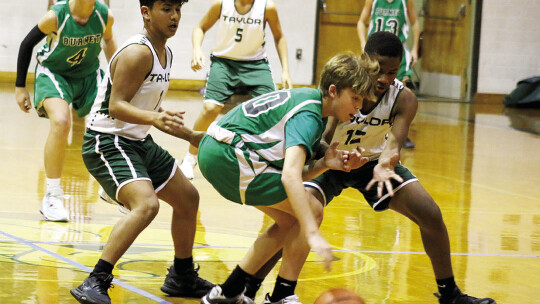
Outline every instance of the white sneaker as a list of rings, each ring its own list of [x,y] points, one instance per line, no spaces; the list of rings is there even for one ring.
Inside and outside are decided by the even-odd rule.
[[[217,285],[211,289],[209,293],[204,296],[201,300],[200,304],[256,304],[253,300],[248,297],[244,296],[243,293],[233,298],[228,298],[223,295],[222,291],[221,286]]]
[[[271,302],[270,299],[270,295],[267,293],[264,301],[263,304],[301,304],[299,301],[299,297],[296,295],[292,295],[288,296],[281,300],[276,302]]]
[[[182,162],[180,166],[180,169],[186,178],[191,180],[194,179],[194,169],[197,164],[196,158],[190,155],[186,155]]]
[[[69,217],[69,213],[64,207],[63,203],[64,197],[64,193],[62,189],[58,188],[47,192],[46,193],[42,201],[40,212],[44,216],[46,220],[50,221],[59,222],[67,222]]]
[[[106,202],[110,204],[118,206],[118,209],[121,213],[126,214],[130,212],[130,210],[126,208],[125,207],[114,200],[106,193],[104,189],[100,187],[98,191],[98,194],[101,199]]]

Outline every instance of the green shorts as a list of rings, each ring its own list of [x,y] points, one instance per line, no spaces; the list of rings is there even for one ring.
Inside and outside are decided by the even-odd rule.
[[[103,71],[100,69],[84,78],[72,78],[63,76],[52,72],[47,68],[38,63],[36,67],[36,71],[34,93],[34,105],[40,117],[47,117],[43,104],[43,99],[54,97],[65,100],[68,104],[72,104],[74,109],[79,117],[85,117],[90,111],[98,91],[98,86],[104,75]]]
[[[87,129],[84,138],[82,148],[82,157],[86,167],[110,197],[118,201],[118,193],[122,186],[134,181],[141,180],[147,180],[151,181],[156,193],[162,189],[175,174],[177,166],[176,160],[165,150],[154,142],[150,134],[143,140],[130,140],[120,136],[112,134],[102,133]]]
[[[333,170],[329,170],[318,177],[310,181],[304,183],[304,186],[316,189],[322,194],[325,199],[325,206],[335,197],[341,193],[343,189],[351,187],[356,189],[362,193],[367,201],[375,211],[382,211],[388,208],[391,198],[384,188],[383,195],[380,199],[377,195],[377,185],[373,186],[368,192],[365,188],[373,176],[373,169],[379,160],[374,160],[355,170],[348,172]],[[402,183],[392,180],[392,184],[395,192],[399,191],[402,187],[410,183],[418,180],[408,169],[400,164],[395,166],[395,172],[404,179]]]
[[[198,153],[198,162],[200,170],[204,176],[224,198],[237,203],[255,206],[260,205],[272,205],[280,202],[286,199],[287,195],[281,181],[282,172],[280,168],[273,167],[266,161],[254,153],[241,146],[242,142],[233,146],[226,143],[220,142],[206,134],[200,142]]]
[[[411,56],[409,51],[404,46],[402,58],[398,72],[396,78],[402,82],[406,75],[407,77],[411,75],[412,73],[411,60]]]
[[[214,56],[211,56],[211,63],[210,70],[207,77],[207,81],[205,93],[205,102],[214,102],[220,104],[224,104],[235,92],[235,88],[242,87],[246,87],[247,93],[253,97],[274,91],[275,86],[267,59],[256,60],[252,61],[237,61]]]

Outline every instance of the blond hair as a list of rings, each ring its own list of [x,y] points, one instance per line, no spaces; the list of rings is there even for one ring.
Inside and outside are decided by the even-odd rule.
[[[332,57],[324,66],[321,74],[321,78],[319,86],[323,97],[328,96],[328,92],[330,85],[334,84],[339,94],[343,89],[350,88],[357,94],[362,96],[366,99],[376,101],[375,90],[376,80],[379,70],[379,65],[377,61],[372,60],[365,54],[359,55],[352,52],[347,52]]]

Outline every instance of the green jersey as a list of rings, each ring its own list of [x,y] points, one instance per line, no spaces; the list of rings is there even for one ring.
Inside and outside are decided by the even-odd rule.
[[[398,36],[403,43],[407,40],[409,30],[408,25],[409,24],[407,8],[407,0],[373,0],[373,3],[371,11],[371,19],[368,30],[368,36],[376,32],[383,31],[388,31]]]
[[[95,2],[94,10],[85,25],[81,25],[74,20],[71,14],[68,1],[61,1],[49,8],[57,15],[58,21],[58,31],[50,34],[47,38],[46,42],[41,48],[37,54],[37,61],[42,65],[46,67],[54,73],[75,78],[82,78],[94,73],[100,66],[98,57],[101,50],[101,42],[106,26],[108,18],[108,9],[106,5],[98,1]]]
[[[285,149],[291,146],[300,145],[305,147],[309,158],[312,153],[318,149],[326,121],[321,117],[322,105],[322,98],[319,90],[307,88],[294,89],[277,91],[265,94],[247,101],[233,109],[219,120],[214,127],[209,128],[208,134],[219,141],[226,142],[234,146],[241,142],[242,148],[254,152],[271,165],[277,168],[283,168]]]

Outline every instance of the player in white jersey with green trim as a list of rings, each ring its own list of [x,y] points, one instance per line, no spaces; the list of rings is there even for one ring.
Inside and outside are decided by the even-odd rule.
[[[347,172],[328,170],[314,180],[304,183],[321,203],[327,204],[345,189],[350,187],[358,190],[375,211],[391,209],[407,217],[418,225],[425,250],[431,261],[439,291],[438,297],[441,304],[494,304],[495,300],[488,298],[480,299],[463,294],[456,285],[452,269],[449,236],[439,207],[413,174],[399,162],[400,151],[406,138],[410,124],[416,114],[418,103],[415,95],[396,78],[402,55],[402,43],[395,35],[388,32],[377,32],[370,36],[366,44],[365,51],[369,56],[379,62],[380,68],[376,93],[378,101],[365,101],[360,112],[350,122],[339,122],[330,117],[324,137],[326,143],[339,141],[341,149],[350,150],[362,147],[362,156],[369,158],[369,162],[358,169]]]
[[[193,129],[204,131],[218,116],[224,105],[239,87],[245,87],[249,95],[254,97],[276,90],[267,58],[265,44],[265,33],[266,23],[270,26],[282,67],[282,81],[284,88],[293,88],[289,73],[287,44],[281,29],[276,6],[272,0],[215,0],[207,13],[194,29],[192,38],[193,50],[193,57],[190,65],[194,71],[199,70],[204,66],[204,58],[201,47],[206,32],[217,23],[217,31],[211,56],[211,64],[207,79],[203,108],[196,120]],[[181,165],[181,169],[188,178],[194,178],[193,170],[196,164],[197,147],[191,145]]]
[[[336,55],[323,68],[320,90],[306,88],[275,91],[247,101],[236,107],[210,126],[199,147],[198,159],[203,176],[227,199],[237,203],[255,206],[276,221],[268,230],[260,235],[243,260],[234,270],[224,284],[217,286],[202,299],[201,303],[207,304],[222,303],[254,303],[251,299],[244,297],[243,293],[246,283],[254,278],[254,274],[278,251],[283,247],[283,260],[272,296],[268,295],[265,303],[300,303],[294,292],[297,280],[310,248],[314,250],[323,258],[328,269],[332,259],[331,248],[318,230],[318,218],[322,216],[322,204],[312,204],[317,201],[305,191],[301,181],[310,179],[329,169],[348,170],[361,165],[359,150],[348,153],[332,148],[328,149],[322,158],[313,159],[319,148],[319,144],[327,117],[334,117],[340,121],[350,121],[366,99],[373,98],[374,79],[379,67],[365,56],[361,57],[353,54]]]
[[[176,34],[181,17],[181,7],[188,0],[139,0],[144,23],[143,31],[129,39],[112,57],[90,114],[87,118],[87,131],[84,136],[82,154],[85,165],[107,194],[131,211],[115,224],[101,255],[89,277],[78,287],[71,290],[71,294],[81,303],[112,303],[107,292],[113,278],[112,273],[114,266],[142,231],[152,222],[159,210],[159,198],[173,207],[171,230],[174,246],[174,265],[170,268],[161,290],[172,296],[201,297],[214,286],[199,276],[193,262],[192,251],[196,229],[199,195],[195,187],[186,179],[178,168],[176,160],[165,150],[154,142],[148,131],[153,126],[166,133],[198,144],[204,132],[194,132],[183,127],[183,112],[169,111],[160,108],[168,89],[170,71],[172,64],[172,52],[166,45],[167,40]]]
[[[97,92],[97,85],[102,77],[98,56],[102,49],[101,43],[103,43],[105,54],[108,60],[116,50],[116,43],[113,37],[112,28],[114,21],[111,11],[101,2],[83,0],[59,1],[44,15],[23,41],[20,46],[17,66],[16,99],[22,111],[29,112],[32,104],[28,91],[25,87],[27,72],[30,63],[33,47],[47,35],[46,43],[42,46],[37,55],[34,95],[34,106],[40,116],[49,118],[50,130],[45,144],[44,155],[47,188],[40,210],[47,221],[67,221],[70,215],[63,205],[64,194],[60,184],[66,148],[71,127],[71,116],[70,103],[80,118],[87,115]]]

